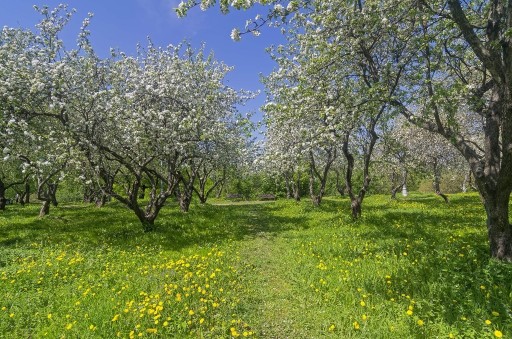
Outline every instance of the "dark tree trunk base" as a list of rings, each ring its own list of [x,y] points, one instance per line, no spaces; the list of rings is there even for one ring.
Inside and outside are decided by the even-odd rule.
[[[50,202],[49,200],[45,200],[43,203],[39,213],[39,217],[44,217],[44,216],[49,214],[50,206]]]
[[[442,198],[443,198],[443,199],[445,203],[449,203],[449,201],[448,196],[444,194],[439,191],[436,191],[436,194]]]
[[[358,219],[361,215],[362,211],[362,202],[358,199],[356,199],[351,201],[351,206],[352,216],[354,219]]]

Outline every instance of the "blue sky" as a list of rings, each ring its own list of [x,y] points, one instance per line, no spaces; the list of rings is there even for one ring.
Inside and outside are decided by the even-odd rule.
[[[199,8],[193,8],[185,18],[178,18],[172,9],[178,6],[180,0],[136,0],[114,1],[75,0],[61,1],[0,0],[0,26],[33,28],[40,18],[39,14],[32,8],[33,4],[40,6],[47,5],[52,8],[63,2],[78,10],[62,37],[69,49],[74,48],[76,35],[83,19],[89,11],[95,14],[90,26],[92,43],[99,55],[106,56],[112,46],[133,55],[138,42],[145,46],[148,35],[157,46],[176,44],[186,39],[198,48],[204,41],[207,51],[213,51],[216,58],[235,68],[226,78],[226,83],[235,89],[260,90],[261,94],[241,109],[257,113],[255,119],[262,118],[258,110],[265,101],[263,87],[259,81],[260,74],[268,75],[276,65],[265,51],[270,44],[277,44],[283,41],[279,31],[274,28],[265,28],[260,37],[244,36],[240,42],[231,41],[230,31],[235,27],[243,28],[247,19],[254,18],[257,13],[266,14],[267,8],[256,8],[246,11],[233,10],[227,15],[221,14],[219,8],[212,8],[203,13]]]

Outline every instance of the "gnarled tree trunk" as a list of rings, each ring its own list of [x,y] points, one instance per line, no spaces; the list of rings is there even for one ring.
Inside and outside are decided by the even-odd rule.
[[[0,182],[0,210],[5,210],[6,202],[6,198],[5,196],[6,188],[4,183],[1,179]]]

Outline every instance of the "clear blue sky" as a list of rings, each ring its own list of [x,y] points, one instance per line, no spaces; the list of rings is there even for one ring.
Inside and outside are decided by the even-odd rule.
[[[260,37],[245,35],[240,42],[231,41],[230,32],[235,27],[244,28],[246,19],[254,18],[257,13],[266,14],[267,8],[256,8],[246,11],[232,10],[228,15],[222,15],[218,7],[202,12],[198,7],[191,10],[186,18],[179,19],[172,9],[178,6],[180,0],[129,0],[119,1],[79,0],[59,1],[49,0],[45,1],[29,0],[0,0],[0,26],[33,28],[40,18],[39,14],[33,9],[32,5],[55,7],[60,3],[66,3],[77,11],[62,37],[69,49],[74,48],[76,35],[83,19],[89,12],[93,12],[94,16],[89,27],[93,44],[99,56],[106,56],[112,46],[133,55],[138,42],[145,46],[148,35],[157,46],[165,46],[178,43],[186,39],[197,48],[204,42],[208,51],[213,51],[216,58],[235,68],[227,77],[227,84],[235,89],[258,90],[262,92],[258,97],[247,104],[243,111],[251,111],[256,113],[265,100],[263,87],[259,81],[260,74],[268,75],[276,65],[265,51],[265,47],[283,41],[278,29],[265,27]],[[255,119],[260,119],[262,114],[256,114]]]

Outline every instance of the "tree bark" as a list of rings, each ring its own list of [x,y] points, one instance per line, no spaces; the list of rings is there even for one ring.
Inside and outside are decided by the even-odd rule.
[[[339,170],[335,170],[336,176],[336,189],[342,198],[343,197],[345,196],[346,184],[341,179],[340,181],[341,174]]]
[[[184,192],[180,192],[179,198],[179,202],[180,208],[182,212],[188,212],[189,210],[192,198],[190,192],[182,191]]]
[[[442,193],[440,187],[441,174],[440,171],[437,158],[434,158],[433,163],[433,176],[434,174],[433,186],[435,193],[443,199],[445,203],[449,203],[449,200],[447,195]]]
[[[24,198],[23,196],[25,205],[30,203],[30,185],[27,180],[26,184],[25,182],[25,187]]]
[[[5,196],[6,188],[4,183],[1,179],[0,182],[0,210],[5,210],[6,202],[6,198]]]
[[[291,175],[287,172],[286,171],[283,175],[285,184],[286,194],[286,199],[291,199],[292,196],[291,191],[291,185],[290,183],[292,179]]]
[[[39,213],[39,217],[43,217],[49,214],[50,206],[50,200],[43,200],[43,202]]]
[[[309,187],[310,195],[312,202],[314,206],[319,206],[325,193],[325,189],[327,181],[328,173],[337,155],[335,149],[330,148],[325,150],[327,157],[325,160],[326,161],[321,172],[318,170],[314,155],[312,151],[309,152],[310,160],[310,170]],[[320,181],[317,194],[315,192],[315,179],[318,179]]]
[[[508,262],[512,262],[512,226],[509,221],[509,205],[510,195],[505,192],[498,192],[493,196],[489,196],[484,197],[484,203],[487,216],[488,237],[490,245],[490,253],[491,257]]]
[[[59,206],[58,205],[58,202],[56,197],[56,193],[58,186],[58,184],[56,183],[50,183],[52,184],[48,184],[48,193],[50,200],[51,204],[55,207]]]

